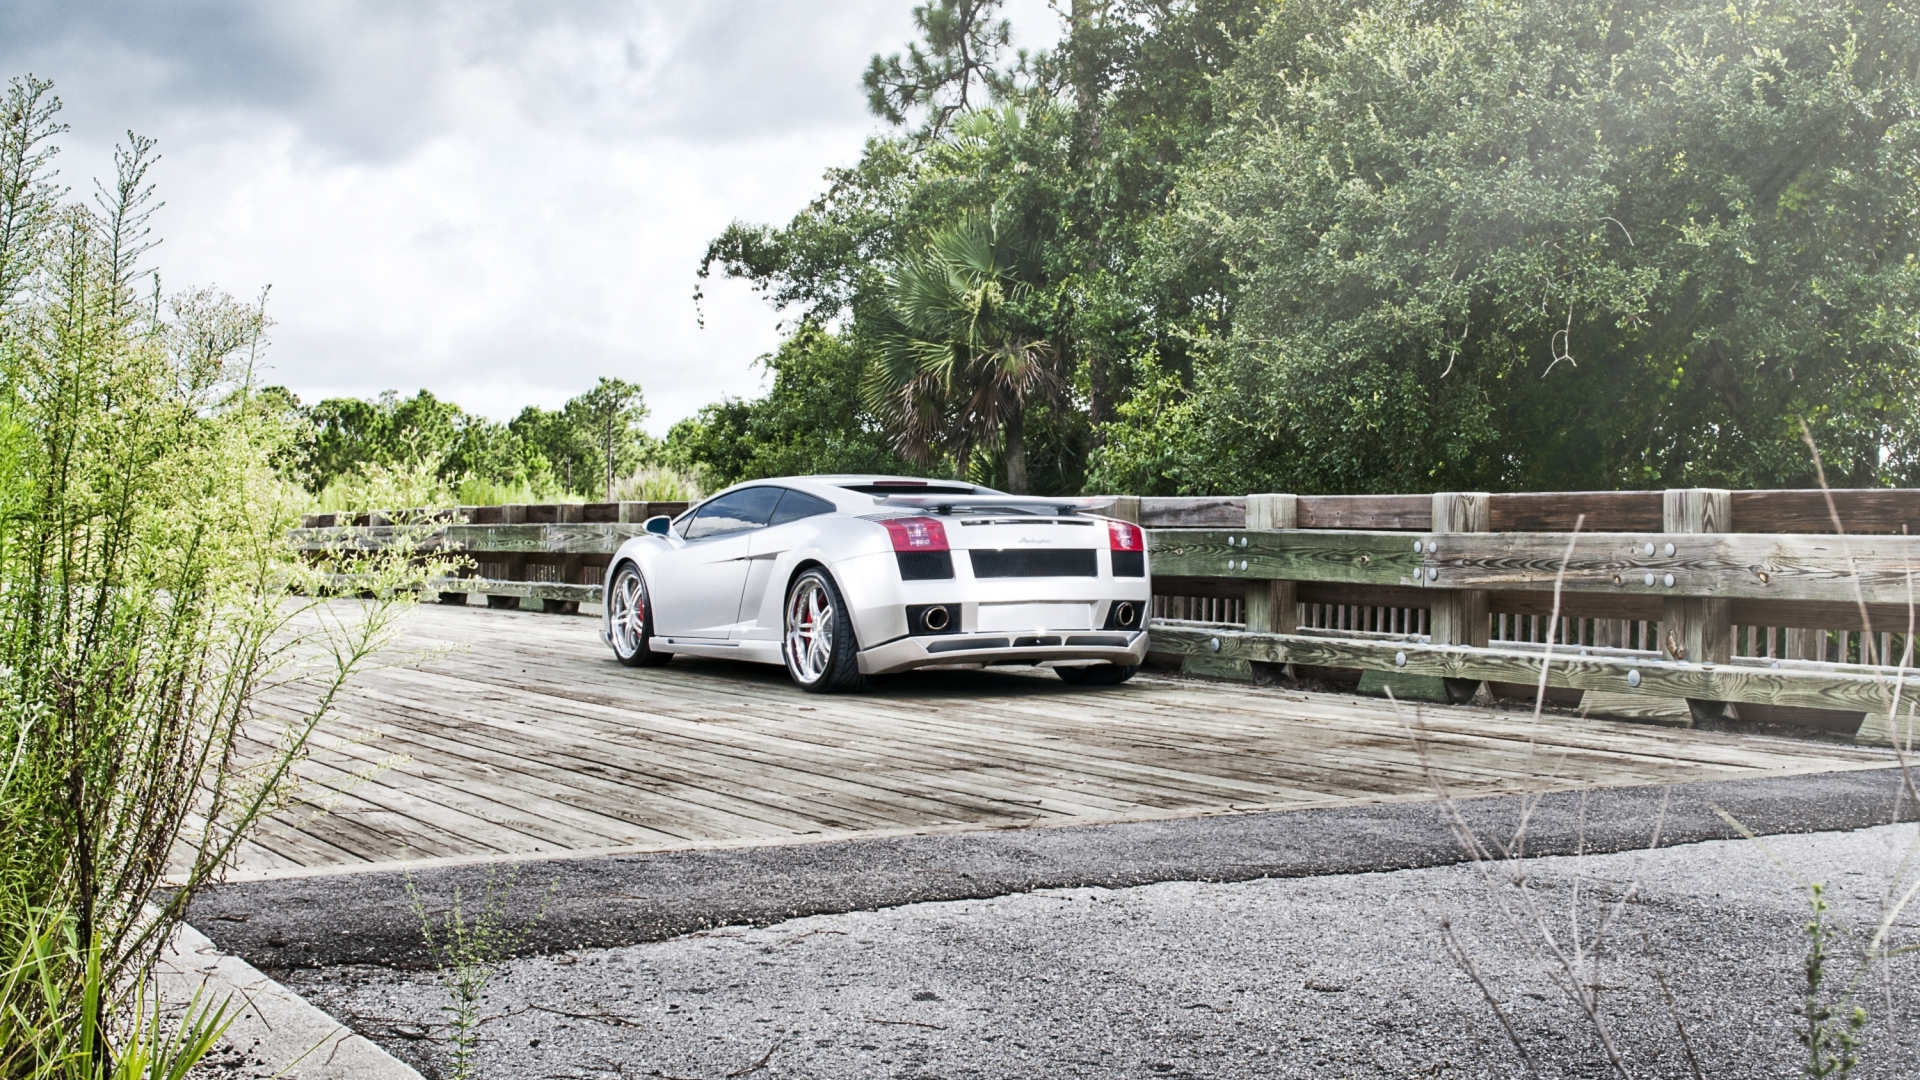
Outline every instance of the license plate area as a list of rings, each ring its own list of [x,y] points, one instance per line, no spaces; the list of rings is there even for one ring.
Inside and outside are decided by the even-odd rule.
[[[1006,632],[1092,629],[1091,622],[1093,605],[1085,603],[981,603],[978,608],[976,629],[981,632]]]

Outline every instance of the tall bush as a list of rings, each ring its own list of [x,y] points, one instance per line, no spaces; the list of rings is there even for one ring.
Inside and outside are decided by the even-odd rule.
[[[250,828],[294,797],[293,768],[354,667],[379,644],[418,569],[377,554],[342,569],[363,574],[374,598],[344,607],[294,597],[311,572],[295,560],[286,535],[298,505],[270,465],[290,435],[278,412],[256,403],[252,367],[264,321],[258,310],[201,291],[166,305],[142,273],[154,145],[134,136],[116,156],[117,177],[89,204],[70,199],[51,173],[58,104],[47,83],[25,78],[8,85],[0,135],[0,754],[0,963],[20,957],[0,978],[0,1076],[108,1075],[116,1050],[144,1053],[142,981],[195,892],[231,860]],[[293,681],[308,689],[292,714],[267,707],[259,692],[269,684]]]

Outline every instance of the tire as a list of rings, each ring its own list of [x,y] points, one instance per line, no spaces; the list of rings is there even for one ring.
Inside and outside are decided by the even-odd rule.
[[[858,646],[846,606],[832,578],[817,566],[800,574],[789,587],[783,607],[782,651],[791,679],[804,690],[818,694],[859,689],[867,682],[856,666]]]
[[[633,564],[627,563],[621,566],[608,587],[605,606],[605,637],[618,661],[628,667],[664,666],[671,658],[671,654],[651,649],[651,605],[644,578]]]
[[[1054,669],[1061,680],[1074,685],[1095,686],[1118,685],[1131,679],[1139,670],[1137,665],[1118,665],[1110,663],[1098,663],[1090,665],[1071,667],[1058,667]]]

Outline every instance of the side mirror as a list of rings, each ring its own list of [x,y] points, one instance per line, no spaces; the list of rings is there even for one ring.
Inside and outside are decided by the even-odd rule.
[[[646,520],[644,527],[646,532],[657,535],[667,536],[671,529],[671,518],[665,515],[657,515]]]

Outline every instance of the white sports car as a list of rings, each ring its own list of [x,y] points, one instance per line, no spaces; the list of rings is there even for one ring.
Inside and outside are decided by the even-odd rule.
[[[1108,684],[1126,681],[1145,657],[1151,592],[1143,530],[1129,522],[1092,515],[1111,500],[1014,496],[960,482],[877,476],[820,476],[751,481],[723,491],[673,519],[658,516],[618,549],[606,572],[604,636],[619,661],[630,666],[662,664],[674,653],[784,664],[799,686],[817,693],[857,687],[869,675],[936,666],[1047,664],[1069,682]]]

